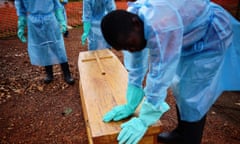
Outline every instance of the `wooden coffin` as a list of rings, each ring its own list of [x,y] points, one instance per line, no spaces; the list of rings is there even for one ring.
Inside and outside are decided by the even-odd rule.
[[[125,101],[125,96],[127,85],[127,72],[123,65],[117,57],[111,50],[105,49],[106,50],[88,51],[84,52],[80,52],[78,61],[78,65],[80,77],[79,85],[81,102],[84,115],[85,122],[88,135],[88,139],[90,144],[117,144],[117,137],[121,129],[120,126],[121,124],[129,119],[124,120],[117,122],[104,123],[102,120],[103,115],[117,105],[124,104],[126,100]],[[156,137],[162,130],[160,120],[158,123],[150,127],[144,137],[140,143],[143,144],[151,144],[156,143],[157,138]]]

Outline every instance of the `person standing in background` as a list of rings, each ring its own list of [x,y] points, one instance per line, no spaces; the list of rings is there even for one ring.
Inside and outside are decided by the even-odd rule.
[[[65,7],[68,2],[68,0],[60,0],[60,2],[63,6],[63,10],[64,18],[66,22],[67,25],[67,18],[66,7]],[[64,37],[68,37],[69,31],[68,30],[68,26],[65,33],[64,31]]]
[[[81,37],[82,46],[83,44],[84,46],[86,41],[88,38],[88,50],[95,50],[99,49],[110,48],[110,47],[104,39],[101,32],[100,25],[103,16],[104,16],[111,11],[116,9],[116,6],[114,0],[83,0],[83,13],[82,17],[83,23],[83,33]]]
[[[53,81],[53,64],[60,64],[64,75],[64,80],[69,84],[74,84],[74,80],[71,76],[68,63],[62,32],[63,34],[66,30],[67,25],[63,15],[63,8],[59,1],[60,0],[32,0],[28,1],[24,0],[15,0],[15,6],[17,11],[18,21],[18,31],[17,35],[22,42],[28,41],[28,52],[30,59],[31,65],[44,66],[46,71],[46,77],[43,81],[47,84]],[[24,30],[27,26],[28,30],[28,39],[27,41],[24,35]]]

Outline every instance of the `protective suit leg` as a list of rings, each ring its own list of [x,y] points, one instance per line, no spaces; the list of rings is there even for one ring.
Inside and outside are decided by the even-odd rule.
[[[45,80],[44,78],[44,83],[48,84],[52,82],[53,78],[53,66],[51,65],[47,65],[49,66],[45,66],[46,76]]]
[[[180,120],[180,116],[178,108],[177,108],[178,126],[171,132],[165,132],[158,135],[158,142],[160,142],[168,144],[177,144],[181,143],[186,144],[201,144],[201,141],[204,127],[206,119],[206,115],[200,120],[196,122],[189,122]]]
[[[74,80],[71,76],[69,68],[68,62],[64,62],[66,63],[61,63],[61,67],[64,75],[64,78],[65,82],[71,85],[74,84]]]

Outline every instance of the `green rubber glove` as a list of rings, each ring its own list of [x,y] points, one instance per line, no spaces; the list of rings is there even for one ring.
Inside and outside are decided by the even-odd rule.
[[[146,132],[149,126],[150,126],[154,124],[159,120],[163,113],[170,109],[169,108],[168,104],[164,102],[159,109],[158,109],[151,104],[145,101],[144,102],[140,111],[138,119],[136,116],[129,121],[121,125],[122,130],[120,132],[117,139],[119,142],[119,144],[124,144],[122,143],[131,144],[137,144],[142,138]]]
[[[58,9],[55,11],[55,15],[57,19],[57,20],[61,26],[61,32],[64,33],[67,31],[67,26],[63,13],[63,9]]]
[[[24,31],[27,23],[27,20],[25,16],[19,16],[18,19],[18,30],[17,34],[19,39],[24,43],[26,42],[26,39],[24,35]]]
[[[143,89],[130,84],[129,84],[127,89],[126,100],[127,98],[127,103],[123,105],[120,105],[115,107],[110,111],[104,115],[103,120],[105,122],[109,122],[113,120],[114,121],[118,121],[128,117],[133,114],[138,106],[141,102],[144,96],[144,92]]]
[[[83,33],[81,37],[82,45],[85,45],[86,40],[89,34],[91,27],[91,23],[89,22],[84,22],[83,25]]]

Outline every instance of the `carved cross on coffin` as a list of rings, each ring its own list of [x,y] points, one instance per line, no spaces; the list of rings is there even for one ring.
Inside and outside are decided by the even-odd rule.
[[[114,57],[113,56],[109,54],[110,55],[99,56],[99,51],[90,51],[90,55],[91,54],[93,55],[88,58],[84,59],[82,59],[82,62],[96,61],[100,70],[102,75],[105,75],[106,73],[104,70],[103,65],[102,67],[101,59],[106,59]]]

